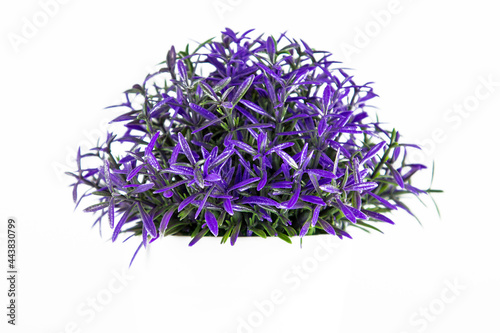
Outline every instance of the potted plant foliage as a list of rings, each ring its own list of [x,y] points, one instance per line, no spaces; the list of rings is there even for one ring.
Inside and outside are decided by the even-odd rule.
[[[193,50],[176,51],[173,46],[158,70],[125,92],[126,102],[117,106],[122,112],[112,122],[123,124],[122,131],[111,133],[94,150],[77,154],[78,171],[69,173],[74,179],[73,198],[78,205],[84,197],[91,197],[94,203],[83,211],[98,213],[96,225],[108,220],[114,242],[121,234],[140,237],[140,247],[168,235],[191,236],[190,246],[210,235],[233,245],[239,237],[278,237],[289,243],[294,236],[326,234],[341,238],[350,237],[348,229],[352,227],[377,231],[380,223],[394,224],[387,213],[397,209],[410,210],[402,200],[405,195],[427,193],[411,184],[412,177],[426,166],[407,162],[407,151],[419,147],[401,142],[398,131],[385,128],[367,107],[375,94],[370,84],[359,84],[326,52],[316,50],[286,35],[251,38],[251,30],[241,34],[225,29],[220,40],[211,39],[200,44]]]

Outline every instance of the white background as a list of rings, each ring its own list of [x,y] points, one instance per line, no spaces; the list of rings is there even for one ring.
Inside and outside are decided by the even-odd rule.
[[[8,326],[8,332],[138,332],[147,329],[156,332],[296,332],[308,330],[319,332],[499,332],[498,314],[500,297],[498,191],[498,136],[500,96],[500,52],[498,36],[500,21],[493,1],[368,0],[347,2],[218,0],[198,1],[68,1],[46,6],[50,1],[27,0],[0,4],[0,86],[2,99],[0,184],[1,270],[6,271],[5,227],[8,216],[17,218],[19,238],[18,327]],[[423,144],[423,153],[412,158],[436,165],[434,186],[446,192],[435,196],[441,211],[441,220],[427,198],[428,207],[411,202],[423,225],[404,214],[395,214],[396,226],[383,225],[384,235],[352,231],[355,237],[336,246],[337,252],[317,258],[317,240],[306,239],[302,251],[297,242],[290,246],[283,242],[242,240],[233,248],[202,241],[193,248],[187,248],[188,239],[167,239],[152,245],[148,256],[142,251],[130,271],[124,271],[138,242],[110,243],[106,229],[101,239],[97,228],[91,230],[92,217],[72,208],[70,179],[60,174],[71,167],[77,147],[91,145],[103,131],[103,124],[118,113],[102,109],[119,101],[121,92],[142,80],[152,67],[163,59],[172,44],[178,48],[216,36],[227,26],[238,32],[255,27],[256,34],[288,32],[289,36],[305,40],[312,48],[329,50],[353,72],[358,83],[372,81],[380,98],[372,100],[381,119],[400,130],[405,141]],[[7,283],[3,276],[0,283],[1,325],[6,328]],[[310,273],[293,284],[290,278],[293,267],[306,268]],[[282,292],[281,302],[269,306],[272,291]],[[429,185],[430,172],[418,179],[422,188]],[[260,310],[255,302],[269,305]],[[125,283],[115,277],[125,274]],[[99,304],[91,306],[93,297]]]

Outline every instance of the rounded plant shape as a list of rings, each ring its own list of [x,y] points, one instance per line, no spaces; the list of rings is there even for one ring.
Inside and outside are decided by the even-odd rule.
[[[73,194],[75,203],[90,195],[98,202],[84,210],[100,213],[96,224],[108,219],[113,230],[113,242],[122,232],[142,236],[141,245],[167,235],[191,235],[191,246],[204,236],[219,236],[233,245],[239,236],[277,236],[290,243],[290,237],[328,233],[341,238],[350,237],[346,230],[348,226],[377,230],[376,223],[393,223],[384,213],[400,208],[410,211],[399,199],[407,193],[417,194],[424,192],[410,185],[410,178],[425,165],[405,163],[406,150],[417,146],[399,143],[399,132],[385,130],[370,115],[366,103],[376,95],[369,84],[360,85],[333,60],[330,53],[312,49],[305,42],[293,40],[282,34],[277,38],[249,38],[250,30],[240,35],[226,28],[220,41],[209,40],[199,45],[194,52],[178,52],[172,47],[158,72],[148,75],[144,82],[125,92],[126,102],[118,106],[126,111],[112,121],[123,124],[122,134],[108,134],[107,141],[83,155],[78,151],[78,171],[70,174],[76,178]],[[96,167],[82,168],[82,161],[97,160]],[[87,191],[78,198],[78,186],[88,187]],[[127,153],[115,154],[117,148]]]

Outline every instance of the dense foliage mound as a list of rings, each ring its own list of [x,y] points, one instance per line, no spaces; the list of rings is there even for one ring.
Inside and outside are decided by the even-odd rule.
[[[164,235],[191,235],[191,245],[204,236],[220,236],[234,244],[239,236],[277,236],[289,242],[291,237],[327,233],[341,237],[350,237],[346,230],[348,226],[379,230],[374,226],[379,223],[393,223],[384,213],[401,208],[410,212],[400,198],[407,193],[419,194],[423,192],[410,184],[411,177],[426,166],[405,163],[407,149],[419,148],[413,145],[399,143],[399,132],[385,130],[368,110],[367,102],[376,96],[369,84],[358,85],[331,57],[330,53],[316,50],[283,34],[276,38],[248,38],[250,31],[239,35],[226,28],[220,41],[209,40],[200,44],[194,52],[178,52],[172,47],[158,71],[147,76],[143,84],[126,91],[126,103],[116,106],[126,110],[112,122],[123,123],[124,129],[121,134],[109,133],[106,141],[84,155],[78,151],[78,171],[70,174],[76,178],[73,194],[75,202],[91,195],[98,202],[84,210],[99,213],[96,224],[107,218],[113,231],[113,241],[122,233],[141,236],[144,245]],[[96,167],[82,167],[82,163],[91,159],[98,160]],[[88,190],[79,197],[76,190],[86,186]],[[113,152],[121,148],[121,156]]]

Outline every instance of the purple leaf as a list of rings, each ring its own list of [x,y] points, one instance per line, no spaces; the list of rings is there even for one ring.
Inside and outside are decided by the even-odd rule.
[[[152,237],[157,237],[157,231],[155,225],[154,225],[152,217],[144,211],[144,210],[141,203],[137,203],[137,204],[141,218],[143,222],[144,226],[148,232]]]
[[[333,140],[328,140],[328,142],[330,145],[332,147],[336,149],[340,149],[343,155],[349,158],[351,157],[351,155],[348,150],[339,143]]]
[[[324,206],[326,205],[322,198],[316,197],[318,196],[306,195],[301,195],[300,198],[302,201],[315,204],[317,205]]]
[[[347,206],[345,207],[350,210],[355,217],[359,219],[367,219],[367,216],[363,213],[357,209],[353,207]]]
[[[219,99],[212,87],[208,84],[202,81],[199,84],[200,86],[203,90],[211,99],[215,101],[219,101]]]
[[[78,147],[76,160],[77,164],[77,167],[80,172],[81,169],[81,151],[80,147]]]
[[[338,177],[332,172],[319,169],[308,169],[304,171],[307,172],[305,173],[311,174],[329,179],[337,179]]]
[[[184,153],[192,165],[195,165],[196,163],[189,145],[186,140],[182,134],[183,133],[180,133],[178,134],[179,142]]]
[[[306,235],[309,229],[311,222],[311,220],[307,220],[304,224],[300,231],[299,236],[300,237],[302,237]]]
[[[290,179],[290,169],[288,164],[284,163],[283,163],[281,167],[281,169],[286,180],[289,181]]]
[[[131,193],[132,194],[142,193],[147,191],[151,189],[156,184],[152,183],[145,183],[147,184],[143,184],[136,187]]]
[[[200,106],[193,103],[189,103],[190,108],[205,118],[213,121],[214,120],[218,120],[218,119],[213,113],[206,109]]]
[[[318,126],[318,136],[321,137],[322,137],[324,133],[327,128],[326,118],[322,118],[319,123]]]
[[[232,216],[234,213],[232,206],[231,201],[230,199],[224,199],[224,201],[223,205],[226,212]]]
[[[328,184],[323,184],[325,185],[320,185],[320,189],[327,192],[332,193],[341,193],[341,191],[336,187],[332,185]]]
[[[168,104],[170,100],[168,99],[164,99],[155,104],[154,107],[151,109],[150,114],[153,116],[155,116],[157,113],[158,112],[164,108],[169,108],[169,104]]]
[[[110,176],[110,169],[109,162],[110,161],[106,160],[104,162],[104,177],[107,185],[110,191],[112,191]]]
[[[114,227],[114,222],[115,204],[115,199],[111,197],[108,210],[108,214],[110,226],[111,229],[115,228]]]
[[[257,196],[252,196],[250,197],[246,197],[240,200],[239,204],[253,204],[269,206],[277,206],[278,204],[276,201],[265,197]]]
[[[263,153],[264,152],[267,145],[267,132],[263,133],[261,133],[258,135],[258,139],[257,144],[259,153]]]
[[[167,57],[167,64],[170,69],[172,69],[175,67],[176,53],[174,46],[173,45],[169,51],[168,50]]]
[[[180,144],[177,144],[174,148],[170,159],[169,162],[171,164],[173,164],[177,162],[178,155],[181,149],[181,148]]]
[[[161,168],[156,158],[153,154],[147,154],[145,157],[146,161],[154,168],[157,170],[161,170],[159,169]]]
[[[313,212],[312,219],[311,218],[311,223],[313,227],[315,226],[318,220],[319,216],[319,215],[321,208],[320,206],[316,206]]]
[[[273,56],[275,53],[275,44],[274,40],[270,35],[267,40],[266,45],[267,53],[271,56]]]
[[[249,145],[240,141],[232,140],[231,139],[230,143],[250,154],[255,155],[257,154],[257,151]]]
[[[179,60],[177,63],[178,70],[181,78],[182,80],[186,80],[187,78],[187,71],[185,66],[182,60]]]
[[[345,191],[368,191],[373,189],[377,187],[378,185],[378,183],[374,182],[366,182],[364,183],[360,183],[351,185],[344,188]]]
[[[161,193],[167,191],[184,184],[188,182],[190,180],[182,180],[177,182],[176,182],[170,185],[157,190],[153,192],[154,194]]]
[[[300,158],[299,161],[301,168],[308,167],[303,165],[305,160],[308,153],[308,143],[306,142],[300,154]]]
[[[182,175],[189,176],[194,176],[194,169],[192,168],[182,166],[178,166],[174,165],[169,169],[165,169],[165,171],[169,173]]]
[[[335,230],[331,224],[324,220],[320,218],[318,220],[319,224],[323,229],[324,230],[328,233],[335,236],[336,234]],[[345,235],[350,238],[352,238],[346,233]]]
[[[170,220],[175,210],[176,209],[170,209],[163,217],[160,224],[160,233],[163,234],[167,228]]]
[[[197,168],[194,173],[194,179],[196,183],[199,187],[204,188],[204,180],[202,172],[199,168]]]
[[[323,107],[325,111],[327,110],[330,103],[331,98],[332,94],[332,87],[329,85],[327,85],[323,93]]]
[[[394,160],[395,162],[398,158],[400,154],[401,148],[402,147],[398,146],[394,149],[392,157],[393,162]]]
[[[192,195],[183,200],[180,204],[178,208],[178,212],[180,212],[187,206],[194,201],[199,194],[200,193],[196,193]]]
[[[76,182],[73,187],[72,195],[74,203],[78,202],[77,201],[78,196],[77,193],[77,188],[80,183],[81,182]]]
[[[255,77],[254,75],[251,75],[241,84],[234,96],[231,102],[232,102],[233,105],[236,105],[245,94],[252,84]]]
[[[426,193],[426,191],[422,190],[419,189],[409,184],[406,184],[405,187],[405,189],[417,195],[422,193]]]
[[[203,228],[190,242],[188,246],[192,246],[198,242],[201,238],[205,236],[205,234],[210,230],[207,228]]]
[[[207,209],[205,213],[205,219],[208,227],[212,234],[216,237],[217,237],[219,228],[218,227],[218,223],[214,215]]]
[[[206,193],[203,200],[200,204],[195,214],[195,218],[196,220],[204,207],[207,201],[210,196],[211,192],[213,191],[215,187],[211,187]]]
[[[108,207],[109,203],[110,202],[105,201],[97,204],[92,205],[88,207],[83,210],[85,212],[95,212],[103,209],[104,208]]]
[[[255,63],[261,70],[269,76],[272,77],[281,85],[283,84],[283,82],[282,78],[266,66],[260,63]]]
[[[287,181],[283,181],[279,182],[276,182],[268,185],[272,188],[282,188],[291,189],[293,185],[293,182]]]
[[[399,186],[403,189],[405,188],[404,181],[401,175],[400,174],[391,164],[387,163],[386,164],[390,170],[395,180]]]
[[[382,214],[363,209],[362,212],[364,213],[368,216],[377,220],[378,220],[392,224],[394,224],[394,222],[390,219],[383,215]]]
[[[156,142],[160,134],[160,131],[157,131],[146,148],[144,153],[146,156],[151,154],[154,148]]]
[[[129,181],[131,180],[137,175],[144,165],[145,164],[142,164],[138,166],[131,171],[128,175],[126,180]]]
[[[296,143],[291,142],[287,142],[285,143],[279,144],[270,149],[267,153],[268,154],[274,152],[278,150],[282,150],[290,147],[294,145]]]
[[[240,182],[234,185],[230,188],[229,187],[228,192],[231,191],[236,190],[240,188],[244,187],[261,179],[262,178],[256,177],[252,178],[250,178]]]
[[[362,165],[376,155],[377,152],[387,144],[384,142],[380,142],[372,147],[366,154],[360,163],[360,165]]]
[[[132,205],[125,211],[118,223],[114,229],[112,237],[112,242],[114,242],[117,238],[123,226],[127,221],[130,213],[133,207],[133,205]]]
[[[353,223],[356,223],[356,218],[352,211],[337,198],[336,197],[336,201],[345,217],[350,221]]]
[[[390,209],[394,210],[398,209],[396,208],[398,207],[392,204],[388,201],[381,197],[375,194],[368,192],[368,194],[384,205],[386,207]]]
[[[260,173],[262,173],[262,177],[257,186],[257,191],[261,191],[264,186],[266,185],[267,181],[267,173],[265,169]]]
[[[226,147],[226,148],[211,164],[209,168],[209,170],[211,170],[216,167],[222,164],[233,155],[235,151],[234,148],[230,147]]]
[[[232,232],[230,240],[231,246],[235,246],[234,245],[238,237],[240,229],[241,223],[241,221],[242,220],[238,221],[235,227]]]
[[[222,179],[219,175],[212,173],[208,175],[205,178],[206,181],[213,182],[221,181]]]
[[[230,77],[226,77],[218,82],[213,88],[215,92],[219,92],[220,91],[230,83],[232,78]]]
[[[134,260],[137,255],[143,244],[142,241],[139,245],[139,246],[134,253],[134,254],[129,264],[129,268],[130,268]]]
[[[283,161],[293,168],[298,169],[298,166],[293,158],[289,155],[281,150],[276,150],[275,153],[283,159]]]
[[[254,103],[243,99],[239,102],[249,109],[257,113],[266,117],[272,118],[274,118],[270,115],[263,109],[259,106]]]
[[[286,205],[288,209],[291,209],[297,202],[300,195],[301,190],[300,183],[295,190],[294,193],[291,198]]]
[[[193,134],[197,133],[199,132],[210,126],[211,126],[221,121],[227,117],[228,116],[223,116],[225,117],[217,118],[209,122],[204,124],[203,126],[198,128],[191,133]]]

